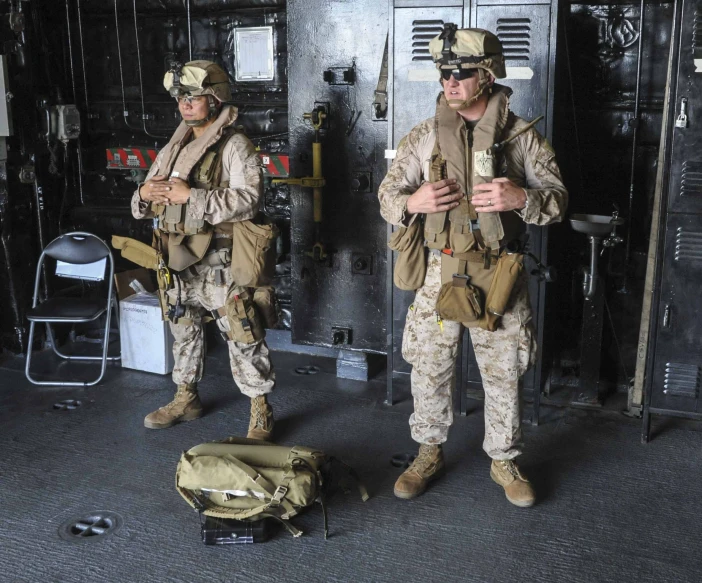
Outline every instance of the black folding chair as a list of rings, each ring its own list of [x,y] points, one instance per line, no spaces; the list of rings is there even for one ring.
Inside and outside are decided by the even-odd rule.
[[[100,382],[104,375],[107,361],[117,361],[121,356],[107,357],[108,350],[111,318],[113,306],[116,302],[113,292],[113,282],[114,264],[111,252],[106,243],[95,235],[85,232],[73,232],[59,236],[47,245],[40,256],[36,271],[32,310],[28,312],[27,317],[30,322],[29,343],[25,369],[26,378],[35,385],[70,386],[93,386]],[[61,358],[71,361],[76,360],[101,361],[101,370],[98,378],[91,382],[69,381],[38,381],[30,376],[30,367],[35,323],[45,323],[48,339],[55,353]],[[56,295],[39,302],[41,276],[47,256],[57,261],[57,274],[74,279],[97,281],[104,280],[106,267],[109,265],[108,289],[106,302],[89,298],[67,297]],[[94,321],[106,313],[102,355],[98,356],[66,355],[58,349],[50,324],[67,323],[85,323]]]

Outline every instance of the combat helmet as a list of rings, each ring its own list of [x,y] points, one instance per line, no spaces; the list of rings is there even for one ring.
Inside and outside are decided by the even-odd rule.
[[[171,67],[164,77],[163,85],[175,99],[184,96],[190,97],[201,96],[208,96],[209,108],[209,114],[207,118],[200,120],[186,121],[185,123],[192,126],[202,125],[216,115],[218,102],[230,101],[232,97],[227,73],[216,63],[204,60],[195,60],[182,65],[178,62],[172,63]]]
[[[446,23],[442,32],[429,42],[429,50],[438,70],[478,69],[480,77],[478,91],[467,101],[449,100],[449,106],[455,109],[463,109],[473,103],[482,93],[488,84],[487,70],[494,78],[501,79],[506,77],[505,62],[502,45],[498,37],[489,31],[477,28],[471,29],[458,29],[457,25],[450,23]]]

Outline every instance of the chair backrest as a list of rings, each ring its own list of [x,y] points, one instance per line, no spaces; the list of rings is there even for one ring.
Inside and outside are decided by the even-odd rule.
[[[84,232],[73,232],[59,236],[46,246],[44,253],[48,256],[65,263],[82,265],[80,264],[85,264],[94,263],[111,255],[110,250],[106,243],[96,236],[90,233]]]

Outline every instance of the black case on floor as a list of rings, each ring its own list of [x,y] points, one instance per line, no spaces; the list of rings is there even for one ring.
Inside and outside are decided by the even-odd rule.
[[[253,522],[217,518],[206,516],[201,528],[202,539],[205,545],[246,544],[264,542],[270,539],[274,531],[274,527],[269,519],[264,519]]]

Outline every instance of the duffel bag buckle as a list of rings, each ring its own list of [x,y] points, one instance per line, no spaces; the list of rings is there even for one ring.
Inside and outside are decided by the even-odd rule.
[[[286,494],[288,490],[288,488],[284,486],[280,485],[276,489],[272,497],[270,506],[275,507],[279,506]]]

